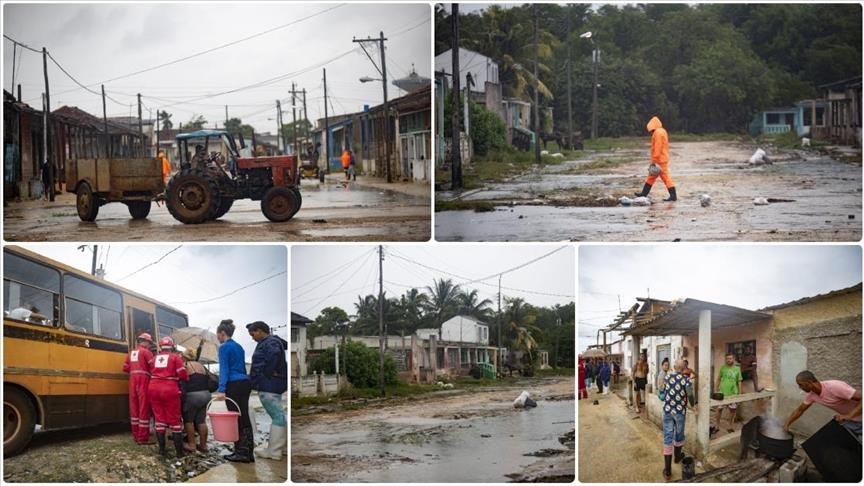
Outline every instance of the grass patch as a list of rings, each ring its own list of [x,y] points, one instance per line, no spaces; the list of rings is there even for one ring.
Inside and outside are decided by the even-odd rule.
[[[616,138],[610,137],[602,137],[595,139],[588,139],[584,140],[584,147],[586,150],[601,151],[608,151],[616,149],[631,149],[640,148],[650,141],[650,137],[620,137]]]
[[[674,133],[670,136],[676,141],[689,142],[712,141],[738,141],[742,140],[742,135],[733,133],[727,133],[722,133],[695,134],[685,133]]]
[[[637,160],[629,157],[613,157],[611,158],[600,158],[596,160],[579,165],[572,170],[571,173],[578,173],[593,172],[613,169],[623,165],[631,163]]]
[[[571,377],[575,375],[575,368],[558,368],[556,369],[551,369],[535,370],[535,376],[539,377],[543,377],[566,376]]]
[[[466,210],[472,210],[476,212],[490,212],[495,210],[495,203],[488,201],[475,201],[453,200],[449,200],[445,201],[435,201],[435,212],[443,211]]]

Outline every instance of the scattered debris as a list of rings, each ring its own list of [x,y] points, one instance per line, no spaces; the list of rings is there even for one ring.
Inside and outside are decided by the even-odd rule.
[[[711,202],[711,196],[707,194],[703,194],[701,195],[700,196],[700,203],[702,207],[706,207],[710,206]]]
[[[791,199],[771,198],[767,198],[768,203],[775,203],[790,202],[794,202],[796,201]]]
[[[769,203],[767,199],[763,197],[758,197],[753,200],[753,204],[756,205],[768,205]]]
[[[651,201],[649,197],[645,196],[641,196],[634,199],[633,198],[632,205],[635,206],[649,206],[651,205]]]
[[[632,199],[626,196],[623,196],[617,200],[621,206],[631,206],[632,204]]]
[[[766,153],[763,149],[759,148],[754,153],[750,158],[748,162],[751,165],[771,165],[772,163]]]
[[[313,223],[326,223],[328,222],[324,219],[313,219]]]
[[[527,391],[523,391],[514,401],[513,406],[516,408],[532,408],[537,406],[536,402],[532,399]]]

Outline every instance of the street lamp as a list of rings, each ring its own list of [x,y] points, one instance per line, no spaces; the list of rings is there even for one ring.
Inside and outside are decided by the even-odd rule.
[[[596,47],[592,37],[593,33],[589,30],[578,37],[588,39],[592,45],[592,55],[593,77],[592,89],[593,93],[592,100],[592,112],[591,135],[592,140],[596,139],[597,133],[597,70],[600,52]]]

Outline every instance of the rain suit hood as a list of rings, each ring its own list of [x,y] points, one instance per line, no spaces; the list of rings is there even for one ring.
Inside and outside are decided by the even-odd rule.
[[[656,116],[654,116],[648,122],[646,127],[649,132],[651,132],[658,128],[662,128],[662,123],[660,119]]]

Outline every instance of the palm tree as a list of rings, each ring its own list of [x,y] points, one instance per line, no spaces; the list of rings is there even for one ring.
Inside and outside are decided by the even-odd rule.
[[[459,314],[469,316],[488,323],[492,317],[492,309],[489,307],[493,302],[488,298],[478,302],[479,297],[476,289],[468,291],[463,289],[457,296],[458,308]]]
[[[403,335],[406,327],[409,332],[415,332],[421,325],[424,319],[424,310],[428,309],[430,301],[428,296],[424,293],[415,288],[411,288],[410,290],[401,296],[399,304],[403,326]]]
[[[458,310],[456,296],[459,290],[459,286],[454,284],[451,279],[433,279],[433,286],[427,288],[430,295],[428,308],[434,317],[434,325],[439,329],[439,341],[441,338],[441,326],[445,320],[457,314]]]
[[[536,317],[531,311],[531,307],[521,298],[511,298],[505,297],[506,306],[505,315],[509,337],[513,348],[526,352],[530,363],[533,363],[533,352],[537,347],[537,343],[534,336],[541,332],[534,324]]]

